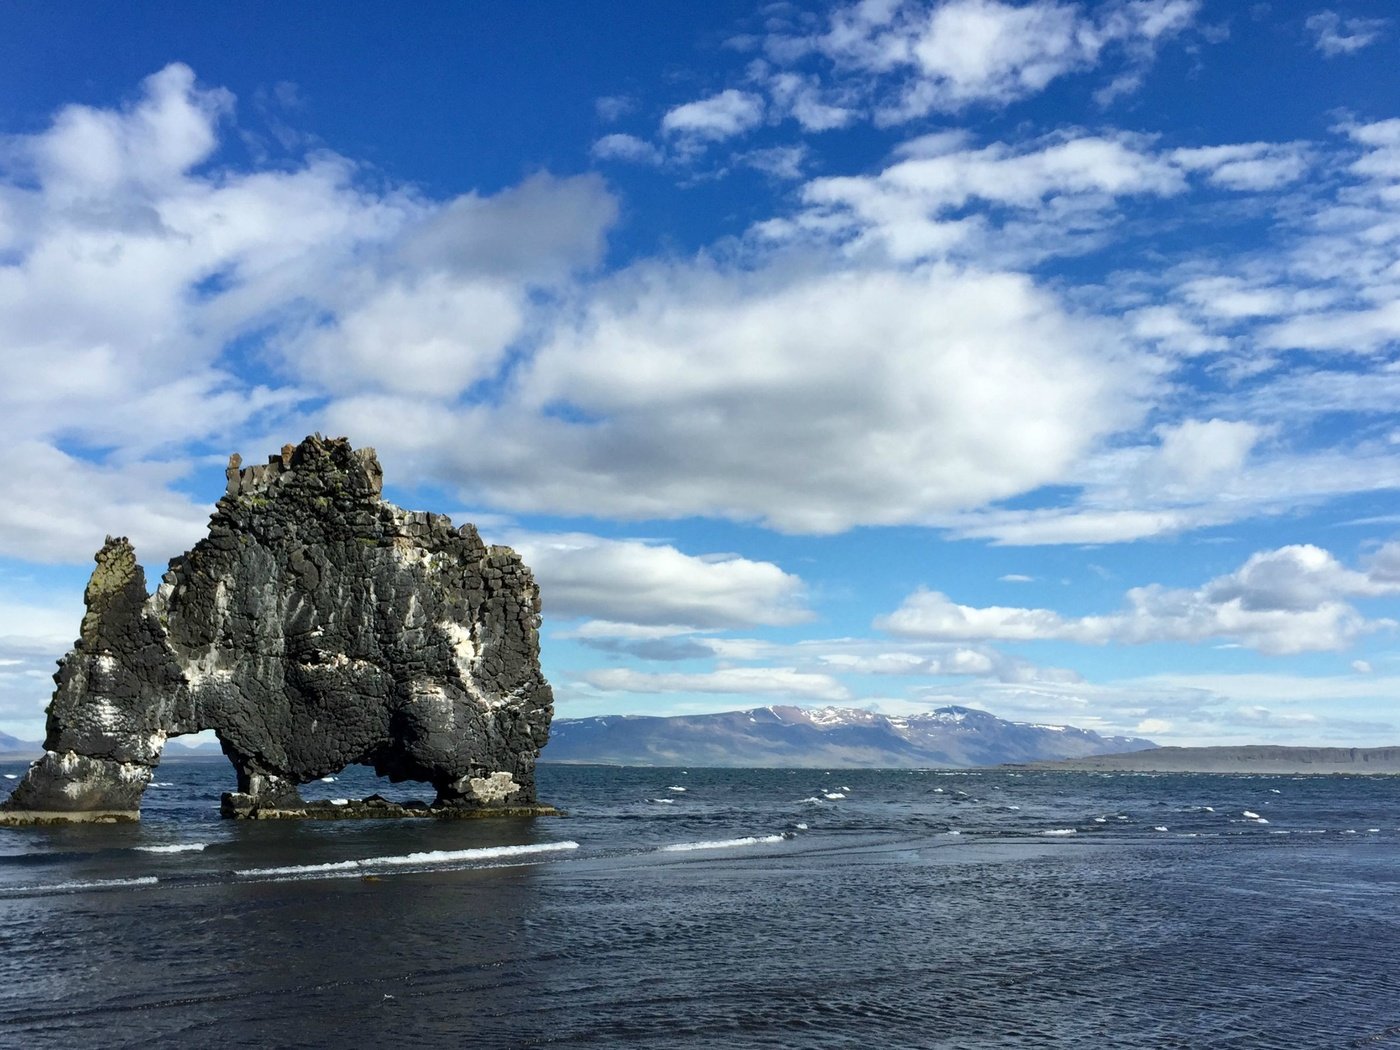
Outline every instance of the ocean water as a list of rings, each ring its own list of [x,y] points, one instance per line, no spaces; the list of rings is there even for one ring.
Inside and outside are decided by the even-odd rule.
[[[223,760],[169,759],[159,768],[140,826],[0,830],[0,1046],[7,1047],[1098,1047],[1400,1047],[1400,781],[1394,778],[901,771],[542,768],[540,797],[569,811],[567,817],[492,821],[238,823],[219,820],[216,802],[233,777]],[[364,771],[351,770],[305,793],[333,799],[384,789]]]

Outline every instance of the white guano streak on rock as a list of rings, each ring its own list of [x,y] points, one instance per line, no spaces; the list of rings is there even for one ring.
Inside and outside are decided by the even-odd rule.
[[[502,801],[521,790],[520,785],[516,784],[510,772],[493,772],[487,777],[471,777],[468,782],[470,792],[479,802],[488,803]]]
[[[437,625],[452,646],[454,662],[464,688],[473,701],[483,708],[489,710],[503,706],[517,699],[515,693],[492,696],[483,692],[477,683],[476,675],[480,665],[481,654],[469,629],[458,623],[450,621],[441,621]]]

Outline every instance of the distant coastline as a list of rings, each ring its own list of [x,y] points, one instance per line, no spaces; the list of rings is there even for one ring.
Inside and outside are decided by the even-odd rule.
[[[1400,746],[1368,748],[1284,746],[1278,744],[1210,747],[1162,747],[1126,753],[1027,763],[1004,767],[1043,770],[1122,772],[1184,772],[1286,774],[1357,774],[1400,775]]]

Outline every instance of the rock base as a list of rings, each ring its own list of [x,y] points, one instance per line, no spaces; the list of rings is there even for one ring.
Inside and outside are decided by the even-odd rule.
[[[243,820],[316,820],[432,818],[442,820],[454,820],[514,817],[559,816],[562,812],[552,806],[539,803],[503,806],[430,805],[418,800],[403,803],[394,802],[377,795],[341,803],[326,801],[303,802],[293,805],[281,805],[261,803],[248,794],[229,792],[221,797],[221,813],[225,818]]]
[[[0,808],[0,827],[49,826],[71,824],[104,824],[135,823],[139,821],[139,810],[65,811],[50,811]]]

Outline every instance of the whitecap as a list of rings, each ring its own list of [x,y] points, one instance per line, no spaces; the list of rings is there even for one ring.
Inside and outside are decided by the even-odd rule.
[[[669,798],[653,798],[648,801],[654,803],[668,805],[673,805],[676,800]]]
[[[337,798],[335,799],[330,799],[330,804],[337,806],[344,806],[349,805],[349,799]]]
[[[374,857],[336,862],[268,868],[235,870],[236,875],[246,878],[309,875],[357,870],[371,870],[390,867],[414,867],[495,859],[548,852],[577,849],[579,844],[573,840],[548,843],[420,852],[403,855]]]
[[[806,804],[816,804],[820,805],[822,803],[822,799],[815,797],[809,797],[799,800],[799,803]]]
[[[18,774],[4,774],[4,778],[9,780],[13,780],[18,779]]]
[[[1093,818],[1094,822],[1101,824],[1107,823],[1107,817],[1101,816]]]
[[[1159,832],[1166,832],[1170,829],[1166,826],[1155,826],[1153,830]]]
[[[147,786],[154,788],[166,788],[175,786],[174,782],[154,781]]]
[[[141,846],[134,847],[137,851],[160,854],[169,854],[187,852],[199,852],[207,849],[208,843],[199,842],[181,843],[163,845]]]
[[[1042,831],[1041,834],[1045,836],[1070,836],[1076,834],[1076,829],[1069,828],[1065,829],[1051,829]]]
[[[958,830],[948,830],[945,834],[949,836],[961,836],[962,832]]]
[[[798,830],[808,830],[808,825],[805,823],[798,823],[793,826]]]
[[[1262,819],[1259,814],[1248,810],[1242,811],[1242,816],[1247,819],[1254,820],[1258,820]]]
[[[4,894],[17,893],[54,892],[67,891],[94,890],[153,885],[160,881],[154,875],[134,878],[96,880],[68,881],[54,884],[42,885],[6,887]]]
[[[750,836],[732,839],[701,841],[675,844],[659,847],[659,851],[666,852],[677,852],[740,847],[764,844],[774,844],[784,841],[784,835],[770,835],[766,836]]]
[[[829,800],[836,800],[843,799],[846,797],[844,793],[840,792],[828,792],[824,793],[824,797]]]
[[[336,781],[338,778],[332,775],[320,778],[322,782],[331,783]]]
[[[668,790],[679,793],[686,792],[687,788],[683,786],[670,786]]]

